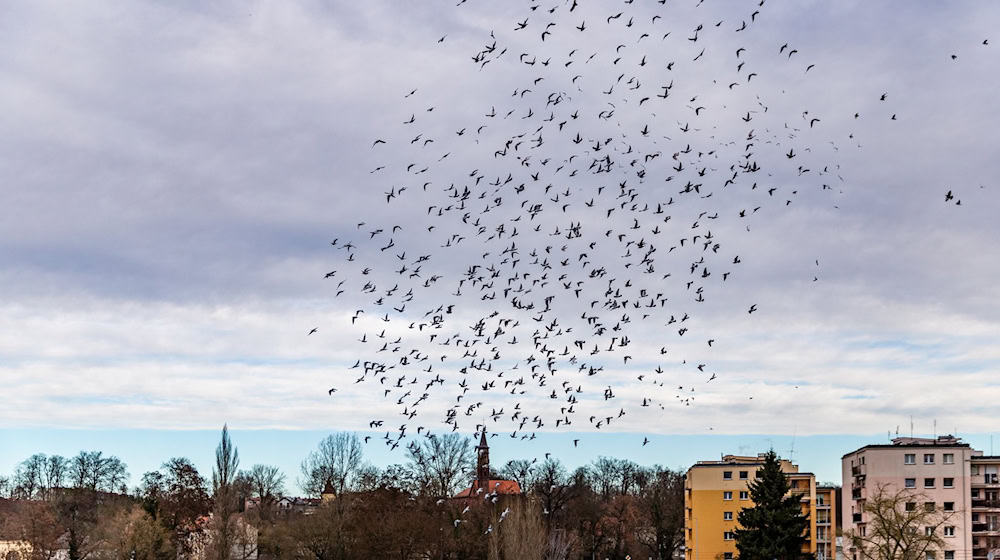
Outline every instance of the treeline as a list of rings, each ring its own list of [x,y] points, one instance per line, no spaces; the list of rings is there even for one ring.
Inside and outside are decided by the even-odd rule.
[[[191,461],[182,457],[169,458],[159,469],[142,475],[136,488],[124,488],[129,475],[122,460],[96,452],[82,452],[72,459],[36,454],[24,460],[9,478],[0,478],[0,516],[0,539],[31,542],[31,560],[53,560],[58,549],[64,549],[69,560],[165,560],[182,556],[217,559],[332,560],[359,558],[526,559],[626,558],[633,557],[671,558],[683,542],[683,473],[658,466],[644,467],[626,459],[604,457],[571,471],[556,458],[511,460],[494,469],[494,478],[516,481],[522,495],[480,494],[468,499],[452,498],[474,479],[473,441],[457,434],[423,437],[408,446],[405,463],[380,468],[365,462],[362,443],[352,432],[329,435],[302,461],[296,482],[312,500],[284,501],[290,481],[277,467],[260,464],[239,470],[238,453],[224,428],[210,479],[201,474]],[[335,500],[316,501],[327,485],[335,489]]]

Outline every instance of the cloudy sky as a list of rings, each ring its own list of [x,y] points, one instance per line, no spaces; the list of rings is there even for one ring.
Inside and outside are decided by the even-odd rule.
[[[0,145],[0,376],[6,388],[0,424],[0,474],[33,451],[73,454],[80,446],[112,448],[139,472],[172,455],[200,455],[225,421],[258,449],[259,462],[279,463],[266,453],[280,441],[287,471],[329,430],[365,430],[374,417],[398,425],[399,407],[371,382],[353,384],[360,332],[349,324],[358,301],[339,297],[324,275],[344,259],[330,240],[368,237],[356,223],[405,225],[412,255],[441,252],[425,231],[424,207],[440,201],[442,189],[481,169],[488,182],[516,164],[492,155],[528,108],[546,113],[530,100],[555,82],[590,120],[580,126],[588,144],[615,127],[616,154],[635,137],[664,161],[687,145],[717,147],[720,184],[733,154],[742,155],[752,106],[760,162],[779,191],[750,222],[734,217],[752,199],[719,191],[710,208],[728,217],[712,227],[744,263],[704,307],[685,303],[697,341],[682,340],[663,324],[645,325],[631,365],[616,361],[596,387],[615,385],[622,399],[652,398],[660,405],[625,415],[589,450],[570,450],[570,441],[594,432],[583,419],[563,434],[548,423],[544,440],[582,462],[609,450],[676,467],[723,452],[757,452],[772,433],[786,449],[793,434],[816,462],[837,460],[847,447],[892,430],[957,432],[986,447],[1000,403],[1000,258],[1000,187],[998,77],[1000,7],[986,3],[955,6],[932,2],[766,2],[752,20],[746,3],[717,0],[619,3],[586,1],[572,13],[565,2],[448,2],[259,1],[253,2],[8,2],[0,10]],[[612,99],[601,92],[613,81],[622,55],[650,88],[676,82],[668,105],[616,103],[613,120],[595,120]],[[671,359],[659,393],[634,378],[659,364],[659,330],[671,332]],[[450,156],[417,181],[404,170],[427,137],[436,156]],[[481,249],[474,239],[437,269],[453,282]],[[519,53],[557,52],[548,82],[534,82],[542,67],[522,64]],[[667,160],[642,187],[651,200],[679,195],[663,184]],[[687,436],[706,436],[701,457],[669,449]],[[488,112],[507,108],[517,114],[475,137]],[[488,309],[484,302],[458,301],[462,320]],[[404,202],[387,206],[384,192],[409,183]],[[673,385],[698,388],[690,407],[669,390]],[[636,448],[645,434],[664,438],[661,451]],[[719,376],[710,384],[689,366],[701,361]],[[381,462],[403,460],[374,443],[370,453]],[[545,407],[548,389],[536,388],[523,399]],[[490,65],[469,58],[495,40]],[[626,17],[653,32],[638,43]],[[120,445],[146,440],[159,456]],[[440,430],[442,414],[426,413],[422,423]],[[690,204],[677,209],[679,221],[703,209]],[[685,122],[701,127],[687,138],[678,130]],[[648,124],[659,144],[637,133]],[[486,408],[508,402],[486,394]],[[555,21],[545,42],[538,35]],[[684,293],[664,283],[667,295]]]

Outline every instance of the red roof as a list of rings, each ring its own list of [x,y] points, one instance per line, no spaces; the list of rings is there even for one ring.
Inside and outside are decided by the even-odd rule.
[[[503,494],[522,494],[520,486],[516,481],[506,480],[499,480],[491,479],[487,488],[480,492],[479,480],[473,481],[472,486],[455,495],[455,498],[465,498],[479,496],[483,496],[490,493]]]

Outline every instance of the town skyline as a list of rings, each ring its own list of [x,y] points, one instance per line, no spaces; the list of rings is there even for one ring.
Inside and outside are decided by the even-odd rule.
[[[489,439],[494,467],[502,467],[508,460],[542,460],[549,449],[570,470],[589,464],[602,456],[630,459],[643,466],[659,465],[676,470],[685,470],[698,461],[715,460],[724,455],[756,455],[772,448],[783,458],[814,474],[818,482],[840,485],[840,457],[864,445],[890,442],[889,434],[805,436],[779,435],[732,436],[720,435],[682,436],[649,436],[645,434],[605,434],[571,433],[591,444],[578,447],[563,444],[559,434],[540,433],[535,442],[514,442],[500,434]],[[5,444],[0,452],[0,476],[13,474],[19,463],[34,453],[71,457],[82,451],[99,451],[121,458],[128,466],[130,488],[138,484],[142,473],[157,469],[170,457],[187,457],[203,472],[209,472],[213,460],[212,449],[219,430],[155,431],[129,430],[41,430],[30,435],[0,441]],[[230,433],[246,464],[268,464],[276,466],[286,475],[289,495],[303,495],[298,483],[301,462],[329,432],[245,430],[235,428]],[[405,455],[388,452],[381,444],[365,444],[363,448],[365,461],[379,468],[407,462]],[[992,433],[959,434],[964,443],[991,455]],[[933,433],[914,432],[916,437],[934,437]],[[359,437],[385,435],[358,431]],[[640,442],[647,436],[651,442],[644,447]],[[46,446],[36,445],[37,441],[46,441]]]

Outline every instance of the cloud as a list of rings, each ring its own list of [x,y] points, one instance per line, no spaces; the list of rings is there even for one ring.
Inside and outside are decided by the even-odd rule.
[[[488,181],[507,174],[509,162],[489,156],[526,126],[525,76],[543,77],[540,65],[526,70],[512,61],[533,46],[547,16],[532,13],[528,32],[513,31],[522,10],[513,4],[463,6],[260,2],[254,4],[61,6],[39,3],[5,6],[5,33],[0,100],[12,110],[0,117],[3,128],[0,205],[11,210],[0,223],[0,290],[10,298],[0,311],[2,372],[21,397],[0,415],[6,425],[179,428],[212,427],[227,419],[258,428],[364,427],[356,411],[392,418],[401,389],[384,399],[378,379],[354,384],[358,332],[344,328],[360,299],[333,299],[335,281],[323,279],[345,256],[329,240],[362,237],[378,223],[402,224],[401,248],[450,256],[424,266],[454,279],[488,250],[474,240],[446,253],[437,234],[422,231],[436,221],[427,206],[476,167]],[[904,11],[864,3],[810,4],[763,9],[757,33],[732,33],[746,15],[738,5],[679,6],[669,14],[672,34],[644,52],[631,43],[621,50],[629,63],[648,52],[647,88],[675,81],[677,103],[657,110],[655,118],[618,101],[617,121],[641,150],[662,150],[642,188],[647,200],[677,196],[675,238],[709,203],[682,199],[663,179],[684,144],[719,145],[718,173],[742,150],[747,125],[735,117],[753,109],[761,161],[767,170],[760,187],[708,201],[723,217],[711,226],[726,256],[741,255],[741,266],[712,266],[709,302],[696,306],[684,288],[688,252],[670,265],[675,277],[661,282],[679,315],[691,311],[688,336],[660,324],[637,337],[628,368],[613,354],[599,376],[572,382],[589,387],[578,408],[603,412],[602,389],[611,384],[629,412],[610,429],[701,433],[709,409],[716,432],[786,432],[790,422],[802,433],[862,433],[912,414],[932,414],[961,426],[980,423],[988,410],[967,405],[969,387],[987,403],[996,366],[998,260],[990,258],[1000,234],[994,215],[997,197],[995,78],[987,73],[993,51],[980,44],[995,7],[960,12],[927,5]],[[618,66],[602,55],[574,82],[549,70],[537,87],[566,84],[565,96],[592,113],[608,107],[601,92]],[[559,58],[579,47],[577,69],[591,52],[614,52],[621,35],[603,32],[581,46],[575,35],[576,16],[560,21],[550,40]],[[489,42],[492,31],[508,57],[480,70],[466,56]],[[461,420],[471,427],[508,401],[475,388],[488,380],[477,379],[470,394],[488,404]],[[515,116],[490,120],[478,146],[454,140],[464,127],[469,139],[488,111],[509,108]],[[452,154],[419,180],[400,171],[431,154]],[[550,385],[519,396],[528,410],[551,410]],[[807,178],[782,159],[792,141],[786,125],[795,132]],[[602,140],[609,127],[590,118],[577,127],[589,143]],[[759,74],[752,88],[734,68],[738,48]],[[615,29],[593,5],[579,13],[592,29]],[[452,405],[450,391],[421,405],[429,418]],[[590,258],[620,263],[618,246],[601,244]],[[704,65],[692,64],[700,45],[686,39],[703,22]],[[465,305],[452,324],[472,321],[485,304]],[[399,205],[383,205],[384,191],[409,186]],[[602,180],[582,177],[565,183],[585,194]],[[743,222],[732,217],[764,200],[766,207]],[[373,315],[360,321],[372,337],[382,328]],[[699,362],[720,376],[710,383],[692,367]],[[687,121],[702,129],[683,140],[678,128]],[[553,160],[567,146],[547,136]],[[943,203],[948,189],[964,200],[961,207]],[[792,58],[776,53],[784,41],[800,52]],[[380,268],[372,276],[379,285],[396,282]],[[442,365],[451,392],[460,377]],[[635,137],[645,124],[655,130],[649,140]],[[578,303],[570,301],[563,314],[576,317]],[[587,229],[603,234],[604,224],[590,220]],[[549,213],[539,221],[565,227]],[[679,404],[696,387],[691,407]],[[658,406],[634,408],[645,397]],[[402,127],[412,114],[420,127]],[[427,293],[450,293],[450,283]],[[407,334],[394,324],[387,335]]]

